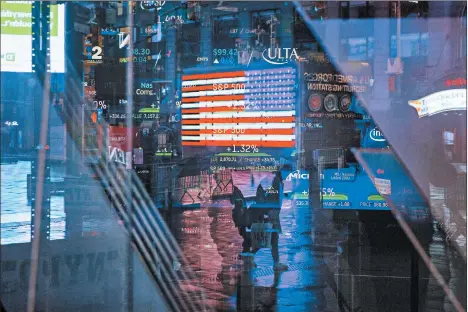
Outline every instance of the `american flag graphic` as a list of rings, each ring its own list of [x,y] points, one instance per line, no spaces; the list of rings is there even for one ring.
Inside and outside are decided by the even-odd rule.
[[[296,118],[295,113],[296,94],[295,81],[296,70],[291,67],[273,69],[240,71],[186,75],[182,76],[182,146],[216,146],[220,147],[236,145],[248,145],[257,147],[280,148],[295,146],[295,134],[294,130]]]

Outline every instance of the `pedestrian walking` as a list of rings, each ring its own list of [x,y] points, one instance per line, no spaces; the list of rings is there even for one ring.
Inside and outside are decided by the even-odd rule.
[[[233,192],[230,201],[234,206],[232,212],[232,216],[234,224],[238,229],[239,233],[244,239],[242,246],[243,248],[242,253],[250,251],[250,240],[249,233],[247,233],[247,229],[250,225],[246,202],[245,198],[239,188],[233,185]]]
[[[250,257],[250,262],[253,262],[254,254],[263,247],[258,247],[258,243],[252,241],[252,236],[256,233],[257,237],[265,239],[271,239],[271,244],[266,244],[271,250],[275,270],[284,270],[288,268],[287,265],[280,263],[279,254],[279,234],[282,233],[280,218],[280,214],[282,201],[283,183],[281,173],[277,170],[271,186],[266,193],[261,184],[257,187],[256,200],[256,204],[252,205],[248,210],[248,214],[250,218],[249,227],[251,231],[246,239],[249,243],[250,251],[247,257]],[[249,267],[255,267],[254,262],[253,265],[249,265]]]

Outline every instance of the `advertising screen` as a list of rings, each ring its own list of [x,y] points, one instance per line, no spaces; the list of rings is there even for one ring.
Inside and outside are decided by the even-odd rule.
[[[32,72],[32,1],[1,1],[1,72]],[[51,64],[51,72],[56,73],[63,73],[65,65],[64,62],[64,29],[65,18],[64,5],[51,5],[50,26],[51,34],[50,38]]]
[[[272,69],[237,71],[186,75],[182,76],[182,145],[185,149],[193,147],[197,147],[213,149],[218,152],[243,153],[273,152],[277,149],[294,148],[296,140],[295,131],[296,116],[295,107],[296,96],[295,83],[296,70],[290,67]]]
[[[131,165],[132,150],[128,150],[127,142],[128,138],[128,128],[126,127],[109,126],[108,133],[108,153],[109,161],[126,165]],[[134,146],[139,146],[139,141],[137,138],[137,129],[132,129],[133,136],[133,142]],[[144,157],[141,155],[135,155],[135,158],[139,158]],[[136,164],[141,163],[136,159]]]

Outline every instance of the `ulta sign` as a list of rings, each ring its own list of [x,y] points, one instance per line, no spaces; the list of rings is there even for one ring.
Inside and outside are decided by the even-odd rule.
[[[276,48],[272,49],[270,48],[265,50],[264,49],[262,56],[265,61],[271,64],[278,65],[282,65],[287,63],[291,60],[298,60],[299,58],[297,52],[295,48]]]

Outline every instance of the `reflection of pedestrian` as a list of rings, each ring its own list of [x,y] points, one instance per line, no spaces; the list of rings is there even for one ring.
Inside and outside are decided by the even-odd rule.
[[[250,227],[248,216],[248,211],[243,205],[242,200],[236,200],[232,214],[235,226],[238,228],[239,233],[243,239],[242,247],[243,247],[242,253],[250,252],[250,233],[246,231],[248,227]]]
[[[249,221],[247,207],[245,198],[239,188],[233,185],[233,192],[231,198],[231,202],[234,206],[232,212],[232,216],[234,224],[238,229],[239,233],[243,238],[244,240],[242,244],[243,248],[243,252],[248,252],[250,248],[250,243],[247,237],[250,234],[246,231],[248,226],[250,226]]]
[[[262,185],[260,183],[257,188],[256,195],[256,202],[257,204],[262,203],[264,203],[266,198],[265,190],[264,190]]]
[[[271,238],[271,251],[275,270],[280,270],[287,269],[287,266],[279,262],[279,251],[278,247],[279,239],[279,235],[282,231],[280,222],[281,200],[281,194],[283,190],[283,184],[280,171],[276,172],[269,194],[266,193],[261,184],[257,187],[256,198],[256,204],[251,206],[249,210],[250,223],[248,228],[252,228],[252,223],[271,223],[272,227]],[[251,254],[249,255],[253,260],[254,255],[260,248],[253,248],[251,233],[245,233],[247,234],[244,240],[248,241],[248,246]],[[276,204],[269,206],[268,203],[279,204],[279,208]]]
[[[232,205],[235,205],[236,200],[240,199],[243,203],[243,207],[246,207],[246,202],[245,198],[239,188],[235,186],[233,186],[233,191],[231,196],[230,201]]]
[[[281,197],[283,190],[284,185],[280,171],[277,171],[273,180],[271,190],[272,190],[270,195],[268,198],[270,202],[280,203],[281,205]]]
[[[266,223],[272,223],[271,242],[271,252],[274,264],[274,269],[287,269],[287,266],[279,262],[279,234],[282,233],[282,230],[280,222],[280,209],[267,209],[258,208],[252,207],[254,208],[249,209],[251,221],[249,228],[251,228],[253,222]],[[249,243],[249,248],[252,255],[253,258],[254,254],[261,248],[252,248],[251,233],[246,233],[249,234],[247,239]]]

